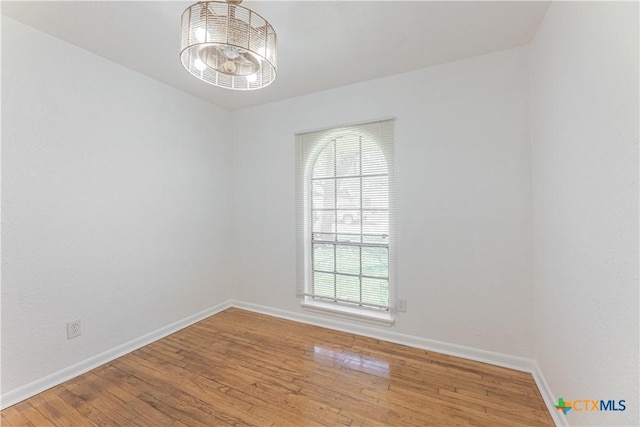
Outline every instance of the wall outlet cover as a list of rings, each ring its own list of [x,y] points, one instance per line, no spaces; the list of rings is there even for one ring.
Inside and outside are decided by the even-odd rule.
[[[76,321],[68,322],[67,325],[67,338],[70,339],[74,338],[81,335],[81,321],[79,320],[74,320]]]

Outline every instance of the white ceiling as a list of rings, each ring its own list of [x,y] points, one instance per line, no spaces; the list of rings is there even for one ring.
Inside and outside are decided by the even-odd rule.
[[[183,69],[178,57],[181,13],[193,2],[175,1],[140,2],[136,1],[46,1],[42,2],[2,1],[2,14],[53,35],[61,39],[229,110],[234,110],[409,71],[432,65],[523,45],[529,43],[545,13],[549,3],[536,1],[481,2],[431,1],[245,1],[242,6],[251,8],[270,21],[278,35],[278,77],[272,85],[262,90],[243,92],[218,88],[199,81]]]

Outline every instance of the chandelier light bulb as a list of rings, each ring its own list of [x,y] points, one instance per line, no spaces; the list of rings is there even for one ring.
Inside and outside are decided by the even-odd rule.
[[[246,78],[249,83],[253,83],[257,81],[257,76],[254,72],[254,74],[249,74],[251,75],[246,76]]]
[[[224,68],[227,73],[232,74],[236,71],[236,66],[235,62],[231,60],[227,60],[224,64]]]

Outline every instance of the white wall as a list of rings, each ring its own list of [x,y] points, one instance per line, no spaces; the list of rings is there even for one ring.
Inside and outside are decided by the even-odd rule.
[[[573,425],[639,425],[638,410],[639,347],[638,336],[638,113],[638,3],[581,2],[553,2],[531,46],[531,97],[534,199],[536,358],[553,392],[566,400],[587,399],[626,399],[626,412],[568,412],[567,419]]]
[[[553,3],[532,45],[230,113],[8,19],[2,18],[3,265],[2,288],[2,389],[4,393],[230,298],[301,313],[295,290],[294,133],[393,116],[396,121],[399,228],[399,295],[408,299],[408,313],[400,313],[393,331],[491,351],[537,359],[554,395],[568,399],[626,399],[626,413],[569,413],[571,424],[638,424],[638,386],[638,4]],[[82,318],[83,336],[66,341],[65,322]]]
[[[9,19],[2,18],[2,206],[3,210],[2,345],[2,389],[5,393],[161,327],[229,299],[231,270],[226,246],[230,238],[228,112]],[[66,321],[82,319],[83,335],[70,341],[66,339]]]
[[[519,356],[532,356],[531,258],[532,244],[527,48],[519,48],[240,111],[234,113],[234,224],[236,248],[235,297],[245,301],[296,312],[301,311],[295,288],[294,132],[396,116],[396,149],[398,200],[398,226],[399,296],[408,298],[408,312],[398,315],[395,332]]]

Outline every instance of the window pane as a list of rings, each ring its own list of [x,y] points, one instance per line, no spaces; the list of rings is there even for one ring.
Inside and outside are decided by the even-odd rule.
[[[385,174],[388,172],[386,160],[385,156],[376,143],[368,139],[364,138],[362,144],[362,175],[373,174]]]
[[[388,288],[388,280],[378,279],[362,278],[363,302],[376,304],[381,305],[388,305],[389,301]]]
[[[329,297],[334,297],[334,274],[314,272],[313,277],[313,292],[315,295]]]
[[[313,232],[331,233],[335,232],[335,215],[334,211],[313,211]]]
[[[373,276],[387,278],[388,276],[388,248],[370,247],[362,247],[362,274],[368,276]]]
[[[332,141],[325,146],[320,152],[315,162],[313,169],[313,178],[327,177],[331,177],[335,175],[335,165],[334,142]]]
[[[312,240],[317,241],[335,241],[336,235],[332,233],[313,233],[312,238]]]
[[[313,209],[331,209],[335,208],[335,180],[331,179],[325,179],[321,180],[312,180],[312,205]]]
[[[359,234],[341,234],[337,235],[338,242],[348,242],[361,243],[362,236]]]
[[[313,244],[313,270],[319,270],[333,272],[334,270],[334,246],[327,244]]]
[[[344,276],[337,274],[336,279],[337,294],[338,298],[345,299],[356,302],[360,302],[360,281],[358,277]]]
[[[337,180],[337,209],[360,209],[360,178],[342,178]]]
[[[363,234],[376,234],[380,235],[389,233],[389,226],[388,211],[363,211]]]
[[[343,137],[340,137],[336,142],[336,155],[337,159],[336,170],[336,176],[351,176],[360,174],[360,146],[358,137],[350,136]]]
[[[336,272],[341,273],[360,275],[360,247],[356,246],[352,246],[336,245]]]
[[[361,234],[360,223],[360,210],[337,210],[338,221],[337,228],[338,233],[351,234]]]
[[[368,243],[384,244],[388,245],[389,241],[389,239],[387,235],[363,235],[362,238],[363,242]]]
[[[388,176],[377,176],[375,177],[362,177],[362,183],[363,203],[362,207],[365,209],[389,209],[388,184]]]

